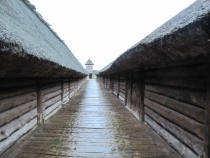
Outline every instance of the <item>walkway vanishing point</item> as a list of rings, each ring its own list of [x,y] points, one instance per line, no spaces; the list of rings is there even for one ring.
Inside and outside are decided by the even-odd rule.
[[[104,157],[109,158],[147,158],[145,157],[154,158],[179,158],[180,156],[163,140],[146,125],[139,123],[135,117],[125,108],[117,98],[105,89],[104,89],[100,83],[95,80],[88,80],[79,91],[68,103],[46,122],[44,126],[37,129],[28,137],[21,141],[18,146],[8,155],[3,155],[4,157],[13,158],[67,158],[71,157],[102,158]]]

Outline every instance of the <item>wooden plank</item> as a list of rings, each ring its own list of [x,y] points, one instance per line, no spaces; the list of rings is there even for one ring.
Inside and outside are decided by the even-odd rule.
[[[209,158],[210,156],[210,75],[208,78],[207,94],[206,106],[205,113],[205,132],[204,147],[204,158]]]
[[[63,104],[66,104],[69,100],[69,96],[64,96]]]
[[[64,92],[64,94],[69,91],[68,87],[66,88],[65,88],[63,92]]]
[[[63,98],[64,96],[64,98],[69,95],[69,92],[67,90],[64,94]]]
[[[161,86],[160,85],[146,84],[145,87],[146,90],[150,91],[166,96],[177,100],[180,101],[194,105],[204,108],[205,108],[206,102],[206,92],[193,91],[188,89],[184,89]]]
[[[0,89],[0,100],[4,99],[18,96],[24,94],[36,91],[36,86],[27,86],[29,87],[24,87],[14,88],[14,87],[6,89]]]
[[[173,122],[181,127],[186,130],[189,131],[197,136],[203,140],[204,140],[204,125],[198,122],[191,119],[190,118],[175,111],[161,105],[145,98],[144,102],[147,107],[148,105],[148,107],[162,116]]]
[[[39,125],[42,125],[44,123],[43,116],[43,108],[42,101],[43,103],[42,88],[42,81],[43,80],[39,79],[37,81],[37,121]]]
[[[61,89],[61,86],[59,85],[54,87],[43,89],[42,90],[42,95],[49,94],[47,93],[52,93],[53,92]]]
[[[132,73],[129,73],[128,76],[128,86],[127,99],[127,103],[126,105],[129,109],[131,107],[132,103]]]
[[[69,84],[68,86],[68,83],[64,83],[64,86],[63,84],[64,89],[68,88]]]
[[[56,91],[43,96],[42,98],[42,102],[46,102],[46,101],[51,99],[52,98],[57,97],[55,96],[61,95],[62,90],[61,92],[61,90],[58,90]]]
[[[126,81],[125,82],[125,97],[124,104],[126,107],[127,103],[128,91],[128,73],[126,73],[125,76]]]
[[[8,110],[2,113],[0,113],[0,126],[4,125],[9,122],[17,118],[26,113],[32,109],[34,109],[37,105],[37,100],[33,100],[33,101],[28,102],[24,104],[10,110]]]
[[[119,93],[121,93],[125,94],[125,90],[121,89],[119,89]]]
[[[45,117],[50,114],[53,110],[60,106],[62,103],[63,102],[59,101],[57,102],[53,105],[46,109],[45,108],[44,115]]]
[[[61,83],[61,104],[63,103],[63,99],[64,91],[64,86],[63,85],[64,83],[62,78]]]
[[[27,133],[34,127],[36,126],[37,122],[37,118],[35,118],[26,124],[20,129],[12,134],[11,136],[4,140],[0,142],[0,155],[7,149],[12,145],[23,136]]]
[[[0,128],[0,141],[2,141],[4,139],[8,138],[13,132],[18,130],[19,129],[24,125],[34,118],[36,117],[37,113],[37,108],[34,108],[34,109],[23,115],[16,119],[1,127]]]
[[[125,98],[125,94],[123,93],[119,93],[119,96],[123,97],[124,98]]]
[[[48,89],[56,87],[60,87],[60,82],[55,82],[57,83],[43,83],[42,85],[42,89],[43,91]]]
[[[62,80],[59,78],[43,78],[42,81],[43,85],[45,83],[53,83],[60,82]]]
[[[176,138],[171,134],[161,127],[154,121],[149,117],[150,116],[145,115],[145,120],[149,125],[152,128],[162,137],[174,148],[184,157],[189,158],[198,158],[198,156],[187,147],[183,144]]]
[[[177,87],[189,88],[201,90],[206,90],[207,84],[207,77],[199,77],[201,76],[195,77],[190,76],[192,77],[161,77],[147,76],[145,82],[148,83],[158,84]]]
[[[144,73],[145,72],[141,71],[139,73],[139,103],[140,101],[139,106],[139,120],[140,122],[144,122],[144,98],[145,84],[145,78]]]
[[[29,92],[29,93],[21,95],[14,97],[1,100],[0,101],[0,112],[2,112],[13,108],[26,103],[36,99],[37,95],[36,92]]]
[[[49,100],[43,103],[43,109],[45,109],[54,104],[60,100],[61,100],[61,95],[57,95],[59,96],[54,96],[56,97],[52,98]]]
[[[145,108],[145,113],[165,129],[170,132],[174,136],[182,142],[192,150],[198,154],[198,155],[202,155],[203,153],[203,144],[204,142],[202,140],[188,132],[184,130],[178,126],[172,123],[166,119],[162,117],[161,116],[150,109],[146,107]]]
[[[19,78],[14,78],[16,79],[12,78],[7,78],[5,79],[1,78],[0,81],[0,89],[6,89],[10,88],[14,89],[14,87],[25,87],[31,85],[36,85],[36,81],[35,79]]]
[[[118,74],[117,83],[117,98],[119,98],[119,91],[120,85],[119,84],[120,74]]]
[[[123,97],[119,95],[119,99],[123,102],[124,102],[124,97]]]
[[[71,79],[69,77],[69,83],[68,87],[69,91],[69,97],[70,99],[71,87]]]
[[[112,93],[113,89],[113,76],[110,75],[110,78],[109,91],[111,91]]]
[[[205,114],[204,109],[202,109],[192,105],[178,101],[174,99],[172,99],[168,97],[161,95],[145,90],[145,97],[150,100],[154,101],[170,108],[185,115],[198,121],[204,123],[205,118]]]
[[[157,69],[152,69],[145,71],[145,75],[148,76],[169,76],[173,77],[184,76],[208,76],[209,70],[208,64],[197,64],[195,65],[189,65],[174,67],[161,68]]]

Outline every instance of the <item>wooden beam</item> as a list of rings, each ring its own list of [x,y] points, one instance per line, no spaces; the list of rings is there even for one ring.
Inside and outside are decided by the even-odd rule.
[[[210,156],[210,76],[208,76],[207,92],[206,101],[205,116],[205,132],[204,147],[204,158],[209,158]]]
[[[62,78],[61,83],[61,104],[63,104],[63,100],[64,90],[64,80]]]
[[[117,82],[118,86],[117,89],[118,87],[117,92],[117,98],[119,98],[119,94],[120,84],[120,74],[118,74],[118,77]]]
[[[126,78],[125,85],[126,83],[125,90],[125,97],[124,104],[126,107],[127,102],[127,98],[128,90],[128,73],[125,73]]]
[[[144,72],[140,71],[139,76],[139,100],[140,98],[139,102],[140,100],[139,109],[139,120],[140,122],[144,122],[144,95],[145,85],[145,81]]]
[[[71,92],[71,79],[69,77],[69,86],[68,84],[69,88],[69,98],[71,98],[71,94],[70,96]]]
[[[43,111],[42,98],[42,81],[43,80],[39,79],[37,81],[37,124],[39,125],[43,125],[44,121]]]

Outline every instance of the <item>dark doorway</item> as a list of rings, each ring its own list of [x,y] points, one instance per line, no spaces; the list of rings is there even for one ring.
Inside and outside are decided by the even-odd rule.
[[[89,79],[92,79],[92,74],[89,74]]]

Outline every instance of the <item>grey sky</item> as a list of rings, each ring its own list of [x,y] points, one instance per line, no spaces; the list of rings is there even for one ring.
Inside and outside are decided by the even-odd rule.
[[[100,70],[109,63],[114,60],[125,51],[150,33],[158,27],[195,1],[196,0],[122,0],[30,0],[30,2],[36,6],[37,10],[43,17],[46,21],[52,25],[52,27],[65,42],[73,53],[83,66],[88,59],[90,57],[94,64],[94,69]]]

